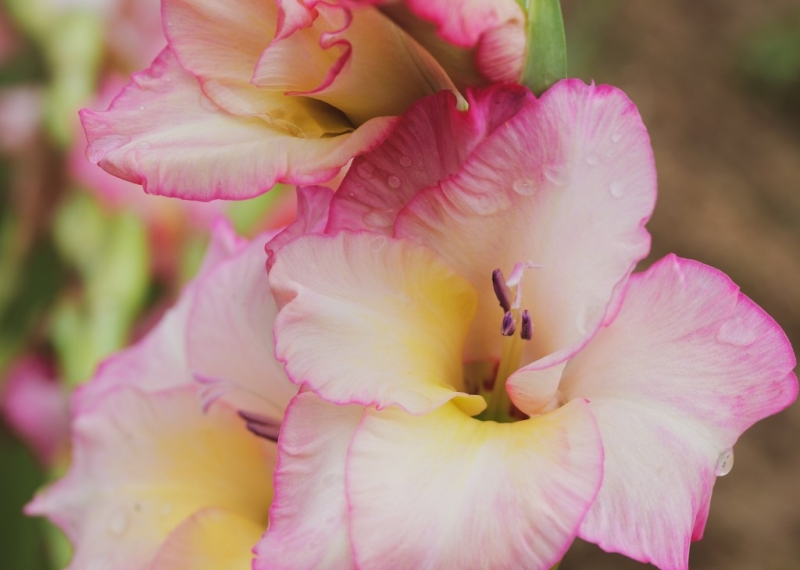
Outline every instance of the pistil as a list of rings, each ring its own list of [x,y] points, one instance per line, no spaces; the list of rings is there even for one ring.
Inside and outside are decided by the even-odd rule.
[[[513,333],[509,336],[504,336],[501,356],[492,390],[483,396],[487,399],[487,408],[477,418],[484,421],[495,421],[501,423],[510,423],[518,419],[511,416],[512,405],[507,393],[505,386],[508,379],[520,367],[523,343],[521,336]],[[507,314],[513,314],[512,323],[519,319],[519,310],[511,310]]]

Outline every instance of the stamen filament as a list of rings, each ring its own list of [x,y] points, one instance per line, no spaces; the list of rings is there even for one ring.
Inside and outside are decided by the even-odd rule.
[[[512,336],[504,336],[501,357],[492,391],[486,395],[488,400],[486,409],[477,418],[484,421],[490,420],[506,424],[516,420],[510,416],[511,403],[505,387],[507,379],[520,367],[523,344],[521,336],[512,334]],[[513,320],[517,320],[519,316],[518,311],[511,311]]]

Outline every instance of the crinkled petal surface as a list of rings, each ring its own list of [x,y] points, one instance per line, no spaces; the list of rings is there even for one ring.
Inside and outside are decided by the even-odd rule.
[[[309,184],[331,179],[354,156],[376,145],[391,126],[393,119],[380,118],[369,121],[354,132],[323,138],[298,136],[257,116],[237,116],[224,111],[204,95],[196,78],[181,68],[172,52],[167,48],[149,69],[134,76],[132,82],[114,101],[108,111],[101,113],[84,110],[81,115],[89,143],[87,154],[90,160],[120,178],[143,185],[146,192],[203,201],[220,198],[241,199],[255,196],[267,191],[276,183]]]
[[[539,100],[532,100],[476,147],[457,173],[433,187],[420,191],[396,219],[395,236],[419,240],[442,256],[479,291],[478,314],[468,340],[468,353],[474,358],[498,357],[500,346],[499,326],[503,315],[492,290],[491,273],[497,267],[508,275],[517,262],[538,264],[539,268],[526,270],[522,283],[521,308],[529,310],[534,327],[533,340],[526,344],[523,360],[537,370],[563,362],[590,338],[594,331],[616,312],[623,283],[638,260],[647,255],[650,239],[644,225],[653,209],[656,192],[656,178],[649,138],[635,107],[621,91],[607,86],[588,86],[578,80],[564,80],[551,87]],[[528,401],[515,401],[518,407],[530,413],[535,411]]]
[[[146,570],[163,542],[181,522],[203,508],[215,506],[266,527],[268,510],[272,494],[271,477],[275,462],[276,446],[249,433],[233,409],[217,405],[205,414],[200,410],[195,385],[147,394],[134,388],[122,387],[109,393],[75,418],[73,425],[73,458],[69,473],[50,488],[39,494],[26,509],[27,514],[46,515],[63,529],[76,548],[71,568],[78,569],[98,566],[123,570]]]
[[[352,543],[358,568],[389,570],[465,570],[490,568],[500,570],[548,570],[562,558],[596,493],[602,477],[602,447],[595,423],[586,403],[575,401],[549,414],[510,424],[478,421],[466,415],[451,402],[423,416],[412,416],[396,408],[380,411],[368,410],[354,435],[347,462],[347,494],[350,507]]]
[[[203,0],[165,0],[163,13],[170,46],[181,66],[197,78],[205,95],[225,110],[236,115],[260,117],[270,125],[284,130],[293,135],[311,138],[342,134],[353,130],[353,126],[341,112],[321,102],[302,97],[286,97],[283,90],[260,89],[251,83],[254,70],[275,29],[278,10],[274,3],[245,0],[226,2]],[[295,64],[296,60],[315,46],[299,45],[294,53],[284,54],[295,73],[301,73],[306,66]]]
[[[461,359],[463,340],[475,310],[475,293],[471,286],[440,262],[432,252],[411,242],[390,239],[378,234],[341,232],[334,236],[304,235],[280,249],[270,273],[269,281],[280,309],[275,325],[276,355],[285,365],[290,379],[297,384],[305,383],[322,398],[333,403],[356,403],[384,407],[398,405],[412,413],[424,413],[459,395],[463,383]],[[482,398],[463,396],[477,406],[484,406]]]
[[[446,39],[463,47],[470,47],[476,44],[484,33],[493,28],[499,27],[510,22],[516,22],[522,27],[525,21],[525,15],[517,2],[513,0],[468,0],[459,2],[456,10],[449,0],[406,0],[412,11],[419,16],[437,24],[439,33]]]
[[[409,7],[420,17],[435,23],[439,34],[445,39],[460,47],[476,47],[475,62],[479,72],[489,81],[500,83],[507,82],[517,82],[521,76],[526,49],[525,26],[526,17],[517,1],[511,0],[468,0],[459,3],[457,9],[449,0],[407,0]]]
[[[306,186],[297,188],[296,194],[297,200],[297,210],[295,219],[273,238],[269,240],[265,247],[267,258],[267,268],[270,269],[274,262],[275,253],[284,245],[302,234],[323,233],[328,222],[330,205],[335,192],[326,186]]]
[[[343,229],[368,229],[391,236],[396,216],[421,189],[436,185],[440,181],[458,172],[464,162],[477,145],[517,113],[524,104],[533,98],[530,92],[523,87],[506,86],[501,88],[476,90],[466,93],[471,106],[464,112],[457,109],[455,96],[449,92],[443,92],[415,103],[399,120],[397,126],[382,144],[371,152],[356,158],[331,203],[328,233]]]
[[[267,47],[256,67],[252,82],[257,86],[294,95],[306,95],[342,111],[354,125],[360,125],[372,117],[400,115],[416,100],[444,89],[456,89],[436,60],[412,38],[376,9],[349,9],[336,3],[314,2],[314,20],[312,25],[298,30],[288,36],[282,34]]]
[[[270,512],[270,528],[256,549],[255,570],[345,570],[354,568],[348,530],[348,508],[345,495],[345,463],[349,444],[363,413],[363,408],[357,405],[341,406],[326,403],[311,392],[303,392],[294,399],[287,410],[279,440],[278,463],[275,475],[275,495]]]
[[[633,275],[617,320],[601,331],[582,352],[568,363],[560,387],[565,398],[589,398],[600,429],[606,452],[604,483],[597,499],[581,527],[580,536],[603,547],[655,565],[664,570],[687,569],[689,542],[702,536],[718,461],[722,461],[741,433],[753,423],[790,405],[798,391],[793,351],[780,327],[720,272],[700,263],[669,256],[642,274]]]
[[[272,235],[262,235],[237,254],[219,264],[198,281],[186,330],[188,363],[190,370],[207,385],[211,395],[220,397],[237,408],[261,414],[280,421],[287,404],[297,391],[297,387],[287,380],[281,364],[274,360],[272,330],[277,309],[269,288],[265,266],[264,244]]]

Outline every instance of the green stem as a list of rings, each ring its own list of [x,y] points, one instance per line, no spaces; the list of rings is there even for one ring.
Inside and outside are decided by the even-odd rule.
[[[527,14],[527,53],[521,83],[529,88],[537,97],[558,81],[567,76],[566,40],[560,4],[559,0],[522,0],[523,6]]]

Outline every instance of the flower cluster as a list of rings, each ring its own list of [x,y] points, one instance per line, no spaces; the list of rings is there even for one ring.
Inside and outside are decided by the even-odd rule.
[[[150,192],[198,200],[251,198],[280,182],[298,184],[298,218],[281,231],[245,241],[219,223],[200,273],[185,289],[176,306],[144,340],[114,356],[73,396],[73,458],[69,474],[36,497],[27,512],[47,516],[64,530],[76,549],[71,569],[169,570],[178,568],[331,569],[549,569],[557,565],[576,536],[666,570],[687,569],[689,544],[703,535],[715,478],[730,471],[736,439],[753,423],[788,406],[797,396],[794,353],[780,327],[719,270],[671,255],[634,274],[651,247],[646,225],[656,201],[656,172],[647,132],[633,103],[618,89],[562,79],[538,97],[517,82],[525,55],[525,14],[515,1],[479,0],[451,3],[282,0],[162,0],[167,47],[103,112],[83,112],[91,161]]]

